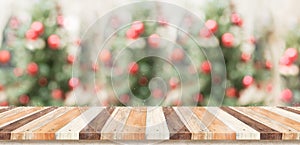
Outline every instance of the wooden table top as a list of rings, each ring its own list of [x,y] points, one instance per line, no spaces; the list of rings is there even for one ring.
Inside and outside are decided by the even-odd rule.
[[[0,140],[300,140],[300,107],[0,107]]]

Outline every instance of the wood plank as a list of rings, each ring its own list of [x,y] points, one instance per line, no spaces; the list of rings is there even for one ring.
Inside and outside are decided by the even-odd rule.
[[[227,126],[221,121],[212,114],[202,107],[195,107],[190,109],[192,109],[192,110],[197,116],[206,126],[210,131],[212,135],[212,139],[217,140],[225,140],[223,139],[230,140],[235,140],[236,138],[236,132]]]
[[[281,115],[285,117],[293,120],[296,121],[300,122],[300,115],[298,115],[292,112],[282,109],[275,107],[261,107],[263,108],[274,113]]]
[[[49,107],[51,108],[44,107],[46,108],[42,108],[44,109],[33,114],[26,115],[26,117],[12,123],[11,123],[8,125],[0,128],[0,140],[9,140],[11,135],[11,131],[12,131],[32,121],[52,111],[56,109],[58,107]],[[39,108],[41,107],[36,107]]]
[[[217,107],[206,107],[207,111],[208,111],[212,114],[213,114],[227,126],[236,132],[236,139],[239,140],[259,140],[260,138],[260,133],[254,129],[244,123],[222,110]]]
[[[145,138],[146,120],[146,118],[147,108],[143,107],[137,107],[135,108],[131,108],[131,111],[124,127],[122,131],[122,140],[144,140]]]
[[[91,121],[79,132],[79,139],[86,140],[100,140],[101,138],[101,131],[103,128],[105,124],[110,117],[111,115],[116,109],[112,107],[107,107],[107,108],[103,110]]]
[[[129,115],[131,111],[132,110],[128,107],[117,107],[115,111],[114,111],[109,119],[108,119],[103,128],[101,131],[101,139],[104,140],[119,140],[123,137],[122,136],[121,132],[125,125]]]
[[[79,133],[83,128],[87,126],[89,122],[95,118],[99,113],[105,109],[104,107],[91,107],[86,111],[62,128],[55,133],[56,137],[56,139],[63,140],[78,140],[79,138]],[[100,116],[103,117],[103,115]]]
[[[281,124],[281,123],[269,118],[267,117],[269,116],[265,116],[257,112],[254,112],[254,111],[256,107],[235,107],[234,110],[238,111],[243,114],[246,115],[251,118],[260,122],[269,127],[282,133],[282,139],[287,140],[295,139],[298,138],[297,130],[294,129],[284,125],[285,124]]]
[[[169,136],[169,131],[163,112],[162,107],[147,107],[146,125],[146,139],[151,140],[165,140],[169,139],[170,135]]]
[[[188,129],[180,119],[179,117],[172,107],[164,107],[163,110],[168,127],[170,134],[170,139],[173,140],[190,140],[191,138],[191,133]]]
[[[280,108],[294,113],[299,114],[300,114],[300,111],[292,108],[286,107],[278,107]]]
[[[43,126],[55,119],[59,117],[63,114],[70,110],[72,108],[68,107],[61,107],[49,113],[48,114],[41,117],[32,121],[17,129],[11,132],[11,140],[15,140],[28,139],[32,138],[31,136],[33,131],[36,130],[42,126]]]
[[[16,107],[10,106],[8,107],[1,107],[0,112],[1,113],[15,108]]]
[[[211,139],[211,133],[209,130],[199,119],[192,111],[189,107],[173,107],[174,110],[177,114],[181,120],[190,131],[191,131],[192,135],[191,139],[194,140],[198,140]]]
[[[232,109],[233,108],[225,107],[221,107],[221,109],[238,119],[251,127],[256,130],[260,132],[260,139],[263,140],[281,140],[282,138],[282,133],[278,132],[278,131],[271,128],[249,117],[237,111]]]
[[[58,118],[55,119],[41,127],[34,131],[32,133],[31,139],[34,140],[54,140],[55,138],[55,132],[64,126],[75,118],[80,115],[81,111],[82,110],[87,108],[81,108],[81,109],[77,107],[72,107],[72,109],[64,114]]]

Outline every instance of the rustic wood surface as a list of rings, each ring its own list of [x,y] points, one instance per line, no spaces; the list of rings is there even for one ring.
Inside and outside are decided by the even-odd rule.
[[[286,140],[295,141],[300,140],[300,107],[0,107],[0,140],[97,140],[134,140],[138,141],[147,140],[241,140]]]

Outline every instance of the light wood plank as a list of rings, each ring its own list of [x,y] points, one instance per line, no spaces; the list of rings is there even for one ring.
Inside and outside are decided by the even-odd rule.
[[[206,108],[211,114],[215,114],[216,117],[220,120],[226,125],[236,132],[236,139],[239,140],[259,140],[260,138],[260,133],[254,129],[242,122],[236,118],[232,116],[224,111],[220,109],[218,108],[220,107],[206,107]]]
[[[163,112],[162,107],[147,107],[146,127],[146,139],[153,140],[164,140],[169,139],[169,132]]]
[[[300,115],[294,113],[286,110],[275,107],[262,107],[262,108],[272,112],[275,113],[276,113],[285,117],[293,120],[296,121],[300,122]]]
[[[221,121],[212,114],[208,112],[205,108],[199,107],[195,107],[191,109],[197,116],[206,126],[212,133],[212,139],[217,140],[221,139],[222,140],[226,139],[227,140],[234,140],[236,139],[236,135],[235,131],[230,128],[227,126]]]
[[[144,140],[145,138],[146,119],[147,112],[147,108],[143,107],[138,107],[140,108],[131,108],[131,111],[124,127],[122,131],[122,139],[125,140]]]
[[[104,140],[121,139],[122,137],[122,136],[121,132],[125,125],[131,110],[129,107],[117,107],[116,109],[111,116],[107,121],[103,128],[101,132],[101,139]]]
[[[253,111],[253,108],[255,107],[235,107],[231,109],[233,109],[249,117],[262,123],[267,126],[276,130],[282,133],[282,139],[287,140],[295,139],[298,138],[298,135],[296,130],[281,123],[273,120],[263,115]]]
[[[92,120],[104,109],[106,109],[103,107],[92,107],[90,108],[79,116],[73,120],[65,126],[63,127],[55,133],[56,137],[56,139],[63,140],[78,140],[79,138],[79,132]]]
[[[173,107],[175,111],[181,120],[190,131],[191,131],[192,135],[192,140],[197,140],[210,139],[212,138],[211,134],[209,130],[198,118],[192,111],[189,107]]]
[[[45,125],[51,121],[59,117],[63,114],[71,109],[70,107],[61,107],[37,119],[32,121],[21,127],[11,132],[11,140],[29,139],[31,138],[32,132],[33,131]]]

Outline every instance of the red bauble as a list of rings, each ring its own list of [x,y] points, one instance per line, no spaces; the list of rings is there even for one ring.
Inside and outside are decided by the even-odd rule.
[[[162,95],[164,95],[162,90],[158,88],[155,88],[157,89],[153,89],[151,92],[151,95],[155,98],[160,98],[164,96]]]
[[[293,64],[293,60],[292,62],[291,59],[287,56],[285,55],[281,57],[280,60],[280,64],[283,65],[289,65]]]
[[[55,50],[59,49],[60,45],[60,37],[58,35],[54,34],[53,34],[49,36],[47,41],[50,48],[54,50]]]
[[[0,84],[0,91],[3,91],[4,90],[4,86]]]
[[[0,101],[0,106],[8,106],[10,104],[6,101],[2,101],[1,103]]]
[[[255,44],[256,42],[256,40],[254,36],[250,36],[248,40],[249,43],[251,44]]]
[[[270,82],[266,87],[267,92],[271,92],[273,90],[273,86]]]
[[[229,87],[231,88],[227,88],[226,91],[226,96],[230,98],[233,98],[237,96],[237,90],[233,87]]]
[[[104,63],[108,63],[111,59],[112,56],[110,51],[107,49],[103,49],[101,52],[99,57],[102,62]]]
[[[209,74],[211,71],[211,65],[209,61],[204,61],[201,65],[201,71],[206,74]]]
[[[131,62],[128,66],[128,72],[130,75],[134,75],[138,73],[139,69],[139,65],[135,62]]]
[[[57,23],[59,26],[63,26],[64,24],[64,17],[61,15],[57,16],[57,17],[56,21],[57,19]]]
[[[202,94],[200,93],[196,94],[193,98],[194,102],[198,102],[196,103],[201,102],[202,102],[204,98]]]
[[[222,45],[228,48],[233,47],[234,43],[234,36],[230,33],[225,33],[224,35],[223,33],[221,40],[222,38]]]
[[[98,71],[99,67],[98,64],[92,64],[92,69],[94,72]]]
[[[44,86],[48,84],[48,79],[45,77],[41,77],[38,82],[40,86]]]
[[[179,81],[176,77],[172,77],[169,81],[169,85],[171,89],[174,89],[178,87],[179,83]]]
[[[241,60],[244,62],[248,62],[251,58],[251,55],[247,53],[243,52],[241,56]]]
[[[75,56],[73,55],[68,55],[67,57],[67,61],[69,64],[73,64],[75,61]]]
[[[20,68],[14,68],[13,72],[16,77],[19,77],[23,75],[23,70]]]
[[[181,61],[184,57],[184,51],[182,49],[178,48],[174,49],[171,55],[171,60],[174,61]]]
[[[38,34],[35,30],[31,29],[29,29],[25,34],[26,39],[29,40],[36,40],[38,38]]]
[[[206,38],[210,38],[212,34],[211,33],[207,28],[202,28],[200,31],[199,35],[201,36],[199,37]]]
[[[63,98],[63,91],[60,89],[56,89],[52,90],[51,94],[52,98],[58,100]]]
[[[245,88],[246,87],[247,87],[253,84],[254,80],[255,79],[251,76],[248,75],[244,77],[242,82]]]
[[[290,103],[293,99],[293,93],[290,89],[286,89],[282,91],[281,96],[282,101],[284,101],[286,103]]]
[[[70,88],[72,89],[76,88],[79,84],[80,82],[78,78],[77,78],[74,77],[70,79],[68,83]]]
[[[160,43],[160,36],[157,34],[153,34],[149,36],[148,39],[148,44],[153,48],[158,48]]]
[[[36,21],[32,23],[30,28],[32,28],[30,29],[35,31],[37,35],[41,35],[44,31],[44,26],[41,22],[37,21]]]
[[[234,13],[231,15],[231,22],[236,25],[238,26],[242,26],[243,22],[243,21],[239,15],[240,14]]]
[[[119,99],[121,103],[125,104],[129,102],[130,98],[130,96],[126,94],[122,95],[121,95]]]
[[[213,33],[215,33],[218,29],[218,25],[216,21],[214,20],[207,20],[205,24],[205,27]]]
[[[27,72],[30,76],[34,76],[38,73],[39,69],[38,65],[34,62],[32,62],[28,64],[27,67]]]
[[[139,36],[142,32],[143,34],[144,28],[144,24],[140,21],[137,21],[133,22],[133,23],[131,27],[131,29],[133,29]]]
[[[126,33],[126,38],[131,39],[136,39],[140,36],[139,35],[134,29],[131,28],[127,30]]]
[[[272,65],[271,61],[267,60],[265,63],[265,68],[270,70],[271,68],[272,70],[273,65]]]
[[[291,62],[295,62],[297,60],[298,56],[298,52],[296,48],[289,48],[285,51],[284,55],[288,57]]]
[[[142,87],[143,86],[147,85],[148,81],[147,77],[144,77],[144,76],[139,79],[139,83]]]
[[[20,104],[25,105],[29,103],[30,99],[28,95],[21,95],[19,98],[19,100]]]
[[[0,64],[5,64],[9,62],[11,58],[11,55],[9,51],[7,50],[0,50]]]

